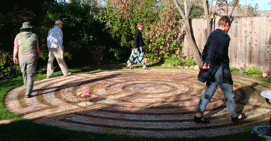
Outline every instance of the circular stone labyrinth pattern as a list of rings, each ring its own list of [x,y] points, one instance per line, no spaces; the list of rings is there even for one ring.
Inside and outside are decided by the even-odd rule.
[[[209,124],[194,124],[193,119],[199,100],[205,89],[205,84],[197,81],[197,75],[198,71],[186,70],[163,70],[158,69],[144,70],[135,69],[133,70],[101,71],[94,71],[74,74],[66,77],[61,76],[42,80],[35,82],[32,98],[26,98],[24,94],[25,90],[23,86],[16,88],[9,92],[5,99],[6,107],[12,112],[22,115],[24,118],[32,120],[37,123],[55,126],[72,130],[96,132],[101,133],[123,134],[135,136],[158,137],[156,138],[169,137],[187,137],[210,136],[217,136],[252,130],[254,126],[267,122],[271,114],[269,105],[267,105],[264,99],[260,96],[260,92],[271,88],[270,83],[263,82],[245,77],[238,74],[233,74],[234,82],[234,92],[238,112],[244,112],[248,118],[243,121],[235,124],[232,124],[225,105],[225,100],[222,92],[219,88],[208,105],[204,116],[212,122]],[[77,95],[78,92],[85,92],[91,90],[91,99],[84,105],[85,100]]]

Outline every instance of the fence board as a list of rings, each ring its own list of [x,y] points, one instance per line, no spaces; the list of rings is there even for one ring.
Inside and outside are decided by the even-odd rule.
[[[267,31],[271,30],[269,27],[268,29],[268,20],[265,16],[264,18],[263,27],[265,29],[264,32],[264,39],[263,37],[264,48],[263,53],[264,51],[264,58],[263,63],[264,61],[264,65],[262,69],[262,70],[267,71],[265,70],[269,69],[270,66],[269,65],[270,55],[268,43],[269,35],[268,37],[269,32]]]
[[[232,66],[238,66],[237,56],[238,48],[237,44],[238,42],[238,35],[239,35],[238,31],[238,27],[237,22],[238,24],[238,19],[235,19],[232,24],[233,28],[230,28],[230,32],[231,31],[235,32],[231,34],[234,35],[231,38],[230,46],[229,49],[232,49],[230,53],[231,54],[233,55],[229,56],[230,57],[230,61]]]
[[[234,53],[234,48],[230,48],[230,46],[228,52],[229,50],[229,58],[232,58],[234,56],[233,51]],[[235,23],[234,25],[233,23],[232,28],[230,28],[229,33],[233,34],[233,35],[237,34],[235,32]],[[234,41],[235,38],[234,37],[230,37],[231,39],[230,44],[232,44],[235,40]],[[230,63],[231,63],[231,62],[230,61]]]
[[[261,40],[260,38],[261,42],[261,47],[260,45],[261,51],[261,57],[260,55],[261,61],[261,69],[263,69],[267,66],[265,65],[266,57],[266,50],[265,46],[266,34],[265,29],[266,31],[266,20],[264,16],[261,20]]]
[[[246,51],[245,60],[246,64],[245,65],[246,67],[250,66],[250,56],[251,56],[250,52],[250,48],[249,44],[250,32],[249,34],[250,30],[250,28],[251,20],[249,16],[248,18],[247,16],[246,21],[244,24],[246,25],[245,36],[245,45]]]
[[[248,55],[248,59],[247,57],[248,61],[248,66],[252,66],[252,45],[251,40],[252,42],[252,35],[251,37],[253,30],[253,23],[254,25],[253,20],[251,17],[248,17],[247,25],[248,27],[248,33],[247,38],[249,39],[247,39],[248,53],[247,51]]]
[[[260,69],[260,63],[261,65],[260,60],[260,47],[259,49],[260,43],[260,31],[259,33],[260,29],[260,17],[257,17],[253,20],[256,21],[255,24],[255,29],[254,40],[254,44],[255,54],[254,52],[255,59],[254,57],[255,61],[253,62],[255,62],[255,66],[259,67]]]
[[[242,43],[241,45],[243,38],[242,39],[243,35],[242,29],[243,27],[239,25],[242,25],[242,20],[238,19],[238,24],[237,22],[238,30],[239,35],[238,33],[238,39],[239,39],[237,43],[237,50],[238,48],[237,52],[238,56],[237,54],[237,60],[238,64],[237,67],[239,68],[243,67],[242,56],[243,58],[243,53],[241,47]]]
[[[271,61],[270,57],[271,53],[271,17],[250,17],[248,18],[235,18],[233,22],[230,30],[228,34],[231,38],[231,41],[229,49],[230,65],[233,67],[241,68],[242,67],[248,67],[255,66],[259,68],[264,71],[271,70]],[[207,40],[205,36],[206,30],[207,25],[204,19],[192,19],[192,26],[197,44],[201,52],[202,52],[204,46],[206,41]],[[190,57],[192,56],[187,39],[184,42],[184,46],[183,51],[185,56]],[[214,27],[218,27],[217,25]],[[216,22],[217,24],[217,19]]]
[[[244,66],[245,68],[248,67],[248,47],[247,42],[248,28],[247,21],[248,23],[248,18],[246,18],[243,20],[242,21],[243,27],[242,25],[243,29],[243,34],[244,32],[243,39],[243,44],[242,48],[244,52],[243,58],[242,62],[244,62]]]
[[[270,59],[271,55],[271,18],[267,19],[267,43],[268,53],[269,57],[268,58],[269,60],[267,61],[269,68],[268,66],[267,70],[263,70],[266,71],[271,70],[271,57]]]

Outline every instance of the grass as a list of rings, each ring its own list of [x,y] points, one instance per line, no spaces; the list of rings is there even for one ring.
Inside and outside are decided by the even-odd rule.
[[[1,132],[0,136],[1,140],[15,141],[19,140],[22,141],[37,141],[35,140],[43,141],[83,141],[96,140],[100,141],[115,140],[113,139],[127,141],[127,140],[134,141],[155,141],[159,140],[176,141],[176,140],[183,141],[218,141],[216,140],[223,141],[235,140],[244,141],[249,141],[254,137],[248,132],[224,136],[214,137],[210,137],[188,138],[162,138],[160,139],[148,137],[141,137],[124,135],[106,134],[88,132],[74,131],[63,129],[56,127],[39,124],[37,124],[31,121],[21,119],[23,120],[18,120],[5,125],[0,125],[0,132]]]
[[[0,81],[0,120],[7,120],[5,119],[12,120],[22,119],[23,118],[19,115],[11,112],[5,107],[4,98],[8,93],[10,91],[15,88],[20,86],[23,85],[23,80],[22,76],[19,76],[19,77],[11,79],[3,80]],[[87,71],[100,70],[109,70],[118,69],[122,69],[126,67],[125,65],[113,65],[109,66],[101,66],[100,68],[96,67],[86,67],[75,69],[69,69],[72,73],[87,72]],[[46,78],[46,74],[36,74],[35,80],[39,80],[44,79]],[[63,72],[59,71],[53,74],[53,76],[61,76]],[[20,99],[22,103],[24,102],[22,99],[24,95],[20,95],[19,99]]]
[[[270,77],[268,78],[269,77],[265,78],[261,77],[262,72],[261,71],[261,70],[254,66],[252,66],[252,67],[244,69],[237,69],[236,67],[232,67],[231,70],[233,73],[238,73],[245,74],[247,77],[262,81],[266,82],[271,83],[271,79]]]
[[[250,78],[254,78],[254,79],[262,81],[271,83],[271,79],[269,78],[265,78],[257,76],[253,76]]]
[[[0,132],[1,132],[0,136],[1,140],[19,140],[23,141],[25,140],[29,141],[33,140],[46,141],[50,140],[51,141],[73,141],[96,140],[100,141],[105,140],[111,140],[115,139],[120,140],[142,140],[146,141],[159,140],[169,140],[176,141],[174,140],[189,141],[217,141],[215,140],[223,141],[236,140],[243,141],[243,140],[247,141],[252,140],[253,136],[249,131],[241,133],[224,136],[210,137],[188,138],[160,138],[162,139],[144,137],[140,137],[124,135],[104,134],[88,132],[72,131],[55,127],[39,124],[37,124],[29,120],[24,119],[19,115],[11,112],[5,107],[4,102],[4,98],[10,90],[23,85],[23,80],[21,76],[10,80],[0,80],[0,120],[9,119],[13,121],[9,124],[4,124],[0,125]],[[127,67],[124,65],[115,65],[113,66],[106,66],[98,68],[90,67],[86,67],[78,69],[70,69],[71,72],[74,73],[84,72],[96,70],[101,70],[122,69]],[[37,74],[35,80],[40,80],[46,78],[46,74]],[[253,77],[253,78],[271,83],[271,79],[267,78]],[[168,67],[151,66],[150,68],[155,69],[164,69]],[[58,76],[62,75],[61,71],[54,73],[54,76]],[[141,69],[140,65],[135,67]]]

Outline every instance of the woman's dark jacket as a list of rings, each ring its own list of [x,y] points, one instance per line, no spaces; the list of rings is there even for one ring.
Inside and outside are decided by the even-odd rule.
[[[203,64],[205,63],[209,64],[209,68],[208,71],[203,71],[201,70],[198,76],[198,80],[202,82],[209,81],[214,81],[214,76],[217,71],[221,65],[223,72],[223,83],[227,83],[233,85],[233,83],[229,65],[228,49],[229,47],[230,39],[229,35],[225,32],[219,29],[217,29],[211,33],[208,38],[203,50],[202,54]]]
[[[145,44],[143,40],[141,32],[137,29],[134,36],[134,48],[142,47],[146,45]]]

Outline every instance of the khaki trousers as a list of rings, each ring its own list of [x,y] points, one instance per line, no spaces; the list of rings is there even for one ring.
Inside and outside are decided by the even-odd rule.
[[[64,53],[63,49],[59,48],[48,48],[49,52],[49,57],[47,67],[47,77],[53,76],[52,75],[54,71],[53,64],[54,59],[56,58],[57,61],[64,76],[67,76],[68,72],[68,68],[64,60],[63,51]]]
[[[36,56],[30,56],[28,57],[19,57],[19,63],[22,74],[23,75],[24,85],[26,89],[25,94],[28,96],[30,96],[32,92],[34,80],[35,79],[36,67],[36,63],[37,61]]]

